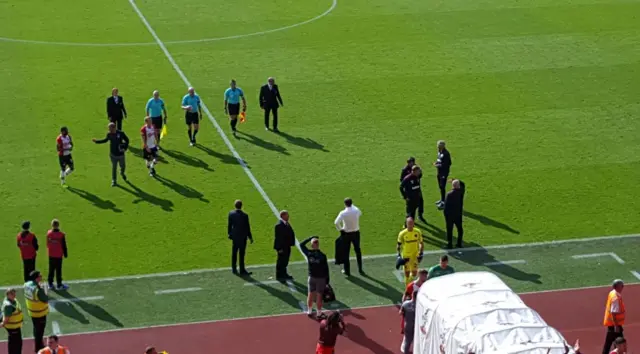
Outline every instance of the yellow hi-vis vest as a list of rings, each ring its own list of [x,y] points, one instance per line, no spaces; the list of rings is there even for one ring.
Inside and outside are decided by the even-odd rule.
[[[13,313],[8,317],[8,321],[4,327],[9,330],[18,329],[22,327],[23,319],[23,313],[22,313],[20,304],[17,300],[15,303],[10,302],[6,297],[3,301],[1,308],[3,314],[4,313],[4,309],[9,306],[14,307]]]
[[[57,354],[70,354],[70,352],[67,348],[60,345],[58,345]],[[46,347],[37,352],[39,353],[37,354],[53,354],[53,350],[48,347]]]
[[[24,284],[24,294],[26,299],[27,311],[29,315],[33,318],[40,318],[46,316],[49,312],[49,307],[48,302],[42,301],[39,299],[37,294],[39,289],[38,284],[34,281],[30,281]]]

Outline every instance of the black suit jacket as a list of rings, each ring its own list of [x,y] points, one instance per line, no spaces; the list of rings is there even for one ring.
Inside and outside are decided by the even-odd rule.
[[[270,91],[268,84],[262,86],[260,90],[259,98],[260,106],[264,108],[276,108],[280,106],[278,105],[283,105],[283,103],[279,90],[278,86],[274,84]]]
[[[241,210],[236,209],[230,212],[228,216],[228,237],[235,242],[246,242],[247,239],[251,240],[252,237],[249,220],[249,216]]]
[[[108,118],[115,120],[121,120],[125,115],[125,118],[127,114],[123,100],[122,96],[118,96],[118,103],[116,103],[114,98],[115,97],[111,96],[107,98],[106,104],[107,114]]]
[[[282,250],[286,248],[289,248],[295,245],[295,233],[290,223],[286,223],[281,219],[275,226],[274,250]]]
[[[445,217],[450,218],[462,218],[463,212],[463,202],[465,191],[465,185],[461,180],[460,185],[460,189],[454,189],[448,192],[445,198],[444,211]]]

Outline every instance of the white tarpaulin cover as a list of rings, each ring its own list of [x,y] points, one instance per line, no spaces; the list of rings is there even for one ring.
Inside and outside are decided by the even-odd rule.
[[[548,326],[538,313],[530,308],[495,274],[488,272],[460,272],[428,280],[420,287],[416,307],[416,319],[414,349],[414,354],[441,354],[441,344],[445,354],[484,354],[488,353],[497,354],[517,353],[528,354],[565,354],[567,343],[561,334],[553,328]]]

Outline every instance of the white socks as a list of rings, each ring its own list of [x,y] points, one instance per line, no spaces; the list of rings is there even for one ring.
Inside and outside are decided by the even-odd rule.
[[[74,171],[69,168],[67,168],[64,172],[64,174],[63,174],[65,177],[69,175]]]

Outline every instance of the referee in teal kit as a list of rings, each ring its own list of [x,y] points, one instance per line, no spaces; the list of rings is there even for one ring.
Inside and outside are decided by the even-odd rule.
[[[246,101],[242,89],[236,86],[236,82],[233,78],[230,83],[230,88],[226,89],[224,93],[224,104],[225,114],[229,115],[230,123],[234,137],[236,136],[237,130],[236,128],[238,121],[237,119],[240,112],[240,100],[242,100],[243,107],[242,108],[242,112],[246,112]]]
[[[151,118],[153,124],[159,135],[162,130],[163,124],[167,124],[167,113],[164,101],[160,97],[159,91],[156,89],[153,93],[153,97],[148,100],[145,111],[147,116]],[[157,146],[159,147],[159,140]],[[162,115],[164,114],[164,120]]]
[[[182,104],[182,109],[185,110],[185,121],[188,128],[188,134],[191,146],[196,145],[196,136],[198,132],[199,128],[199,121],[202,114],[201,103],[200,97],[196,94],[193,87],[188,87],[188,94],[183,97]]]

